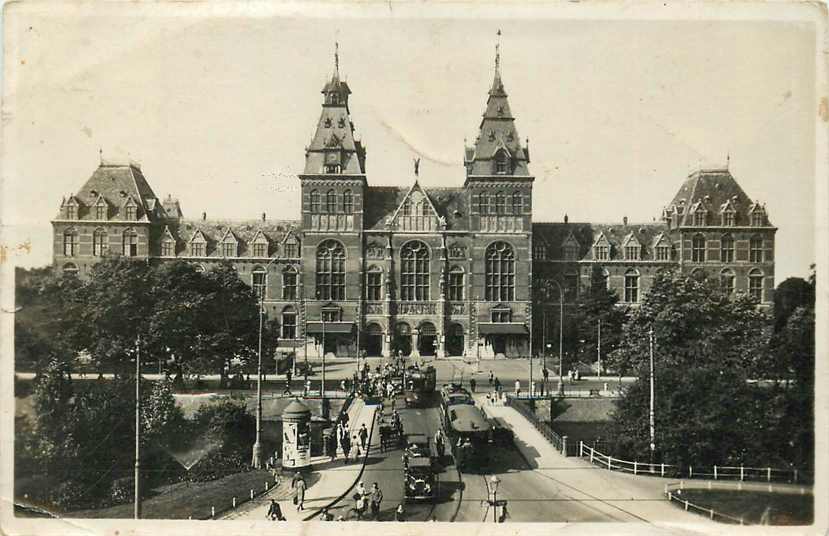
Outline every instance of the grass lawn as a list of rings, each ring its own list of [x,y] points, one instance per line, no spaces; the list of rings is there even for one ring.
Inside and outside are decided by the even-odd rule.
[[[681,497],[696,505],[713,509],[718,512],[739,518],[743,517],[745,524],[760,524],[764,512],[769,508],[769,524],[778,525],[807,525],[813,522],[813,494],[803,495],[772,493],[758,491],[700,490],[683,490]]]
[[[264,484],[267,480],[272,487],[274,480],[269,471],[263,470],[253,470],[248,472],[231,475],[214,481],[193,483],[178,483],[154,490],[155,494],[143,501],[142,517],[152,519],[197,519],[210,517],[212,507],[216,507],[216,515],[231,507],[234,495],[239,504],[250,497],[250,488],[258,494],[264,491]],[[133,518],[133,503],[128,503],[104,509],[79,511],[66,513],[65,517],[100,518]]]

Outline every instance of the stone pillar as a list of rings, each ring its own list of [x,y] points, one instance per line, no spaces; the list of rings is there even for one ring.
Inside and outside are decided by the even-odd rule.
[[[388,327],[382,337],[381,355],[384,357],[390,357],[390,344],[391,338],[390,331],[391,327]]]
[[[436,353],[436,358],[442,358],[446,357],[445,346],[446,341],[446,337],[445,332],[441,331],[436,334],[438,345]]]
[[[411,338],[412,350],[410,354],[412,358],[419,358],[420,356],[418,348],[419,338],[419,331],[417,328],[413,328],[411,332]]]

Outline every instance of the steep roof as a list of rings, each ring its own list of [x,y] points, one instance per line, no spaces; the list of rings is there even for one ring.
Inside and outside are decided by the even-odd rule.
[[[227,236],[233,236],[238,242],[238,255],[242,257],[252,255],[254,239],[260,235],[266,237],[270,245],[270,253],[280,253],[275,250],[289,231],[299,227],[301,222],[293,220],[206,220],[183,220],[177,223],[172,222],[168,224],[168,228],[180,247],[185,247],[197,233],[201,233],[207,242],[207,256],[220,258],[221,254],[217,245]]]
[[[464,160],[468,176],[489,175],[496,175],[495,161],[499,148],[509,156],[510,166],[505,176],[529,176],[528,165],[529,161],[528,152],[521,145],[519,135],[516,128],[500,72],[500,54],[496,47],[495,73],[492,85],[489,91],[486,106],[479,127],[479,132],[473,147],[465,147]]]
[[[78,203],[77,220],[97,220],[94,206],[102,200],[108,204],[108,219],[126,219],[125,204],[130,198],[136,203],[136,221],[157,221],[165,218],[164,211],[138,165],[134,163],[119,164],[102,161],[87,181],[70,199],[75,198]],[[65,217],[62,210],[57,219]],[[63,209],[67,201],[65,199],[61,207]]]
[[[386,220],[391,221],[397,211],[414,187],[368,186],[365,191],[364,212],[364,224],[366,229],[372,230],[386,230]],[[427,197],[438,216],[444,218],[447,230],[466,230],[468,226],[468,195],[464,187],[425,188],[418,184],[418,189]]]
[[[749,221],[748,214],[754,203],[744,191],[727,168],[721,169],[704,169],[693,172],[683,183],[666,210],[668,216],[675,214],[678,219],[678,225],[689,225],[693,224],[692,207],[701,208],[718,217],[724,209],[734,209],[736,218],[735,225],[748,225]]]
[[[579,243],[579,260],[593,260],[593,246],[603,235],[611,247],[610,260],[623,260],[623,247],[627,242],[636,241],[641,245],[641,260],[653,260],[655,257],[653,249],[660,234],[669,231],[665,223],[623,224],[577,223],[555,223],[533,222],[533,244],[543,243],[547,248],[547,260],[563,260],[562,247],[570,235]]]

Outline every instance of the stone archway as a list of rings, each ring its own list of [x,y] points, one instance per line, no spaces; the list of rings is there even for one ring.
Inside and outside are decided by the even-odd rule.
[[[412,351],[412,333],[411,326],[405,322],[398,322],[395,326],[394,337],[392,343],[392,355],[396,356],[399,351],[401,356],[409,356]]]
[[[465,332],[463,326],[459,324],[453,324],[449,327],[446,339],[446,356],[462,356],[464,353]]]
[[[421,356],[433,356],[436,354],[437,344],[437,334],[435,326],[433,323],[426,321],[421,323],[418,329],[418,351]]]
[[[365,334],[365,345],[366,355],[370,357],[375,357],[382,356],[383,338],[383,327],[376,323],[371,323],[366,327]]]

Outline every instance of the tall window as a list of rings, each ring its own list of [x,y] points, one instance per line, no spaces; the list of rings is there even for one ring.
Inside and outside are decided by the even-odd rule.
[[[336,213],[336,192],[333,190],[329,190],[326,195],[326,211],[329,213]]]
[[[342,313],[341,309],[337,308],[326,308],[322,310],[321,318],[323,322],[337,322],[341,321],[342,317]]]
[[[594,254],[595,260],[609,260],[609,252],[610,248],[609,245],[595,245],[594,248]]]
[[[752,237],[750,241],[749,257],[750,262],[764,262],[763,239],[760,237]]]
[[[290,266],[283,271],[282,276],[282,297],[286,300],[296,300],[298,293],[297,291],[298,287],[298,274],[296,268]]]
[[[486,192],[482,192],[480,195],[480,215],[486,215],[490,214],[490,195]]]
[[[511,310],[508,309],[504,310],[495,310],[491,311],[491,321],[495,323],[506,323],[511,322]]]
[[[326,164],[325,167],[325,173],[332,174],[339,174],[342,167],[338,164]]]
[[[705,262],[705,237],[700,234],[696,234],[692,239],[692,262]]]
[[[722,291],[727,294],[732,294],[735,289],[735,281],[736,277],[734,271],[730,269],[726,269],[721,272],[720,277],[720,286]]]
[[[320,212],[320,194],[317,190],[313,190],[310,194],[310,209],[312,213],[316,213]]]
[[[298,250],[299,252],[299,242],[295,238],[291,237],[286,240],[284,244],[284,254],[286,258],[299,258]]]
[[[763,275],[761,271],[757,269],[753,269],[749,274],[749,292],[750,296],[754,298],[758,301],[763,301]]]
[[[296,312],[292,307],[288,307],[282,311],[282,339],[296,339]]]
[[[536,243],[533,247],[534,258],[538,260],[542,260],[546,259],[546,246],[540,243]]]
[[[570,298],[575,298],[578,296],[579,288],[579,278],[578,274],[574,273],[567,273],[564,277],[564,285],[565,295]]]
[[[702,210],[699,210],[694,213],[694,226],[702,226],[706,225],[706,212]]]
[[[197,257],[202,257],[206,256],[206,243],[201,240],[193,240],[190,245],[191,255]]]
[[[496,214],[505,214],[506,210],[506,199],[502,191],[495,194],[496,204]]]
[[[578,244],[572,241],[569,241],[564,244],[563,249],[563,256],[564,260],[569,261],[573,261],[578,260]]]
[[[266,269],[258,265],[251,273],[253,289],[257,297],[262,298],[266,297],[267,275]]]
[[[237,253],[237,244],[233,242],[223,242],[221,250],[223,257],[235,257]]]
[[[449,273],[449,280],[448,284],[449,290],[449,300],[460,301],[464,299],[464,272],[462,268],[456,266],[452,268]]]
[[[73,204],[69,204],[66,206],[67,218],[68,219],[73,220],[77,219],[77,206]]]
[[[103,229],[96,229],[93,234],[93,256],[103,256],[106,254],[108,247],[108,239],[107,232]]]
[[[512,210],[513,214],[517,215],[521,215],[523,211],[523,206],[522,197],[520,192],[514,192],[512,195]]]
[[[720,255],[721,262],[725,262],[729,263],[734,262],[734,241],[732,236],[728,234],[721,236]]]
[[[639,272],[630,268],[625,274],[624,279],[624,301],[630,303],[634,303],[638,302],[639,294]]]
[[[765,221],[764,214],[758,211],[752,213],[751,218],[751,225],[759,227],[764,225]]]
[[[735,213],[730,210],[722,213],[722,221],[724,226],[735,226]]]
[[[424,243],[416,241],[406,243],[401,250],[401,299],[405,301],[410,301],[429,300],[429,258],[430,258],[428,249]]]
[[[381,269],[373,265],[366,273],[366,300],[373,301],[379,301],[382,297],[382,273]]]
[[[134,257],[138,255],[137,249],[138,243],[138,235],[136,231],[132,229],[127,229],[123,235],[123,256],[130,257]]]
[[[74,229],[70,229],[65,231],[63,239],[63,252],[64,256],[73,256],[77,253],[78,241],[78,233]]]
[[[135,221],[137,218],[137,207],[134,205],[129,205],[125,207],[126,219],[131,221]]]
[[[326,240],[320,244],[317,250],[316,285],[316,294],[318,299],[327,300],[345,300],[345,251],[342,244],[334,240]]]
[[[667,261],[671,260],[671,247],[667,245],[658,245],[656,248],[656,260],[661,261]]]
[[[267,242],[262,241],[253,243],[253,257],[268,257],[268,246]]]
[[[353,196],[351,190],[346,190],[343,195],[343,211],[347,214],[353,213]]]
[[[170,239],[164,239],[161,244],[161,256],[166,257],[171,257],[175,255],[175,242]]]
[[[515,299],[515,259],[512,247],[504,242],[495,242],[488,247],[485,254],[486,270],[485,278],[486,284],[486,301],[511,301]]]
[[[509,162],[507,154],[502,150],[496,154],[496,174],[507,174],[509,167]]]
[[[106,220],[107,218],[107,207],[105,203],[101,203],[97,205],[96,204],[95,210],[96,208],[96,219],[99,220]]]

